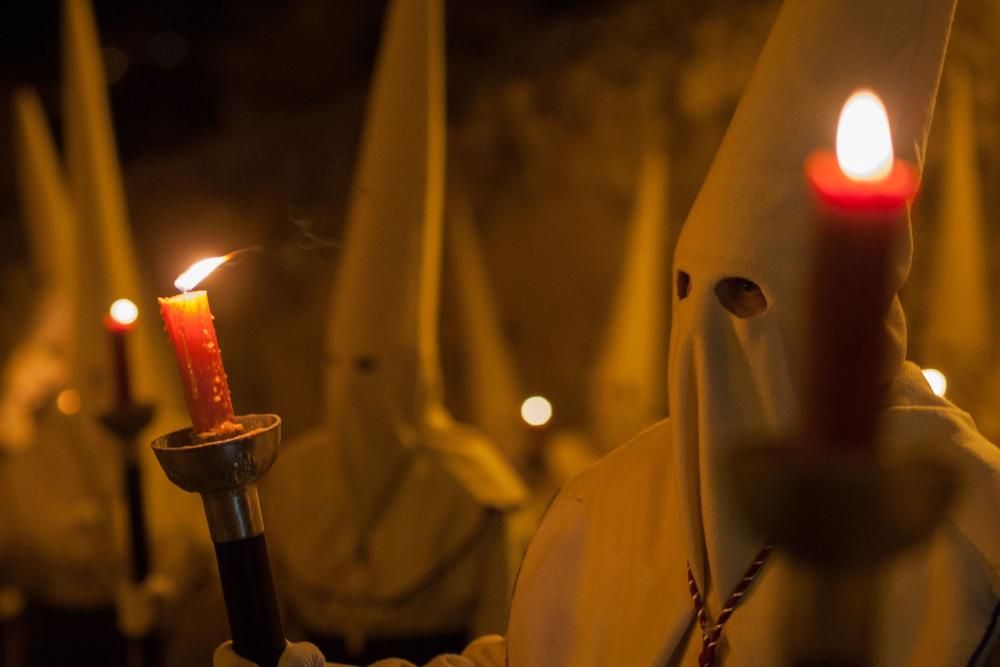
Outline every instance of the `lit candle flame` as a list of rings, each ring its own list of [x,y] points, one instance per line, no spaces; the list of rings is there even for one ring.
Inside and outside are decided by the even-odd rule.
[[[553,411],[551,403],[545,398],[541,396],[532,396],[524,400],[521,407],[521,415],[523,420],[528,424],[532,426],[542,426],[548,423],[552,417]]]
[[[927,368],[922,370],[924,376],[931,388],[933,393],[937,396],[942,397],[946,394],[948,384],[946,376],[939,370],[932,368]]]
[[[850,179],[858,181],[878,181],[884,179],[891,172],[893,164],[893,151],[891,133],[886,110],[880,98],[872,90],[860,90],[850,97],[842,110],[837,130],[836,145],[837,158],[842,170]]]
[[[109,309],[109,314],[112,320],[123,326],[127,326],[133,324],[137,319],[139,315],[139,310],[135,303],[128,299],[118,299],[112,303]]]
[[[187,292],[193,289],[203,280],[217,268],[232,258],[235,253],[230,253],[223,256],[212,257],[200,260],[191,265],[188,269],[178,276],[174,283],[175,287],[182,292]]]

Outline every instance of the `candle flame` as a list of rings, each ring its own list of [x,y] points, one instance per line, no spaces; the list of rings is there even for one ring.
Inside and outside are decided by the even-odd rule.
[[[841,113],[837,131],[836,144],[837,157],[841,168],[850,179],[858,181],[878,181],[883,179],[891,172],[894,160],[891,133],[886,110],[880,98],[872,90],[860,90],[851,95]]]
[[[553,411],[551,403],[545,398],[541,396],[532,396],[524,400],[521,407],[521,415],[523,420],[528,424],[532,426],[542,426],[548,423],[552,417]]]
[[[930,386],[933,392],[936,396],[943,397],[946,393],[948,384],[946,376],[939,370],[932,368],[927,368],[922,370],[923,375]]]
[[[217,268],[232,258],[235,253],[230,253],[223,256],[212,257],[200,260],[191,265],[188,269],[178,276],[174,283],[175,287],[182,292],[187,292],[193,289],[203,280]]]
[[[133,324],[137,319],[139,315],[139,310],[135,303],[128,299],[118,299],[112,303],[109,309],[109,314],[112,320],[123,326],[127,326]]]

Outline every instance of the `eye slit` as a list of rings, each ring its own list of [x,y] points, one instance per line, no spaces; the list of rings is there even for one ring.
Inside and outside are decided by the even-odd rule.
[[[689,274],[683,271],[678,271],[676,285],[677,283],[677,293],[679,300],[683,300],[690,294],[691,288],[691,280]]]
[[[752,281],[741,277],[724,278],[716,285],[715,292],[720,304],[729,312],[742,319],[750,318],[765,312],[768,306],[766,298],[758,285]]]
[[[357,370],[363,373],[371,373],[375,371],[377,367],[377,363],[374,357],[366,355],[360,355],[355,360],[355,366]]]

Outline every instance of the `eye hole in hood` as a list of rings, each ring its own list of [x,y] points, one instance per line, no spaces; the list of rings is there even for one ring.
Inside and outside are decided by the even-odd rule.
[[[766,311],[768,306],[767,301],[760,287],[754,282],[745,278],[737,277],[725,278],[718,282],[715,288],[716,295],[721,305],[728,311],[737,317],[743,319],[751,318]]]
[[[689,274],[683,271],[677,271],[676,286],[678,299],[683,300],[688,296],[691,290],[691,280]]]

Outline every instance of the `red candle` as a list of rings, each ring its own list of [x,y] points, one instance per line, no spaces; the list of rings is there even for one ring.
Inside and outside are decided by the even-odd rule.
[[[129,407],[132,403],[131,385],[127,351],[127,334],[133,329],[139,313],[137,306],[131,301],[127,299],[117,299],[110,307],[105,317],[104,324],[110,335],[112,346],[112,354],[115,371],[115,387],[116,405],[121,408]]]
[[[817,201],[818,232],[813,269],[808,331],[812,349],[807,387],[807,423],[812,440],[821,446],[869,449],[874,445],[880,386],[886,347],[884,320],[894,294],[890,284],[893,247],[907,231],[907,209],[917,190],[917,172],[907,161],[894,160],[887,116],[880,100],[868,90],[854,94],[844,107],[838,128],[837,151],[817,151],[806,162],[806,175]]]
[[[240,425],[235,422],[230,393],[206,291],[187,292],[227,258],[211,258],[196,263],[174,283],[183,293],[175,296],[158,299],[162,318],[174,348],[181,376],[185,396],[195,433],[206,438],[224,436],[241,430]]]

